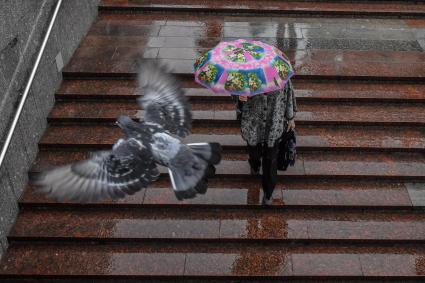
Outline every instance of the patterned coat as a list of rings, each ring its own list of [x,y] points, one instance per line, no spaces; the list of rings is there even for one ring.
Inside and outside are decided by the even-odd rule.
[[[287,121],[294,119],[297,109],[296,99],[294,93],[291,81],[288,81],[284,89],[263,95],[258,95],[248,98],[248,101],[240,104],[239,110],[241,111],[241,131],[243,139],[250,145],[254,146],[260,143],[267,143],[268,147],[273,147],[275,143],[282,135],[287,125]]]

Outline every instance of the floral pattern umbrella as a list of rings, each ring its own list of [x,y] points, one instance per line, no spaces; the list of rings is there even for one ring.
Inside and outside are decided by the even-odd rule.
[[[254,95],[273,91],[283,89],[287,81],[295,74],[289,60],[284,53],[277,48],[259,41],[239,39],[240,40],[219,43],[215,48],[207,52],[196,60],[195,65],[195,81],[217,93],[226,93],[234,95]]]

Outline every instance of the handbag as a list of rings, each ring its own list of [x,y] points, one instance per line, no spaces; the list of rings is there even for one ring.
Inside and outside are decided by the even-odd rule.
[[[277,164],[277,169],[281,171],[286,171],[288,167],[289,166],[293,166],[295,165],[296,157],[296,134],[295,130],[291,129],[290,131],[286,131],[283,133],[281,138],[279,142],[278,149]]]

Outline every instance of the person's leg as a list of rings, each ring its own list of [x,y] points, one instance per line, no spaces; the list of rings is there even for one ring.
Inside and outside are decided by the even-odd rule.
[[[262,182],[263,190],[266,204],[271,204],[272,195],[277,182],[277,159],[278,143],[273,148],[265,146],[263,153],[263,158],[262,160],[263,164],[262,170],[263,168]],[[266,203],[269,201],[270,203]]]
[[[248,145],[248,149],[249,159],[248,159],[251,169],[251,174],[258,175],[260,170],[262,153],[262,148],[261,144],[257,144],[259,145],[253,146]]]

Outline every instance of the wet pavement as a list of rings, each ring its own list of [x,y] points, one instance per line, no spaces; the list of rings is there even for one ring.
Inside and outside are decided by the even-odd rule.
[[[422,46],[425,35],[423,20],[365,19],[342,19],[336,18],[331,21],[323,21],[323,19],[280,17],[254,17],[245,18],[228,16],[204,15],[200,16],[173,14],[102,14],[93,27],[70,63],[65,69],[65,74],[75,76],[84,74],[91,75],[125,75],[134,74],[137,69],[136,59],[141,57],[148,58],[158,58],[171,65],[177,74],[191,75],[193,71],[193,60],[222,40],[232,40],[238,38],[257,39],[277,46],[286,52],[297,70],[298,77],[320,77],[324,76],[340,78],[348,76],[361,79],[376,78],[394,79],[398,78],[414,80],[425,73],[424,55]]]
[[[98,18],[64,70],[64,80],[56,95],[57,101],[48,118],[49,125],[39,143],[40,151],[31,169],[30,175],[48,167],[81,160],[88,157],[91,151],[109,148],[123,134],[112,124],[118,115],[125,114],[136,119],[144,114],[136,105],[137,87],[134,77],[140,57],[161,60],[169,64],[180,79],[194,110],[193,133],[184,142],[216,141],[222,144],[224,153],[215,178],[210,179],[208,192],[191,200],[177,201],[163,167],[159,181],[127,198],[88,204],[58,203],[36,192],[31,182],[20,202],[21,212],[15,226],[9,235],[10,247],[0,266],[0,280],[43,280],[49,282],[89,280],[95,282],[119,280],[186,282],[190,279],[206,282],[221,281],[265,282],[288,279],[306,282],[333,282],[337,280],[405,280],[399,282],[419,282],[425,278],[425,218],[423,212],[425,202],[425,4],[412,1],[353,1],[349,3],[333,1],[221,1],[103,0]],[[210,93],[192,81],[194,59],[223,40],[232,40],[237,38],[257,39],[278,46],[287,53],[297,72],[294,82],[299,111],[297,115],[297,165],[279,174],[271,208],[261,207],[260,177],[250,175],[245,144],[229,96]]]

